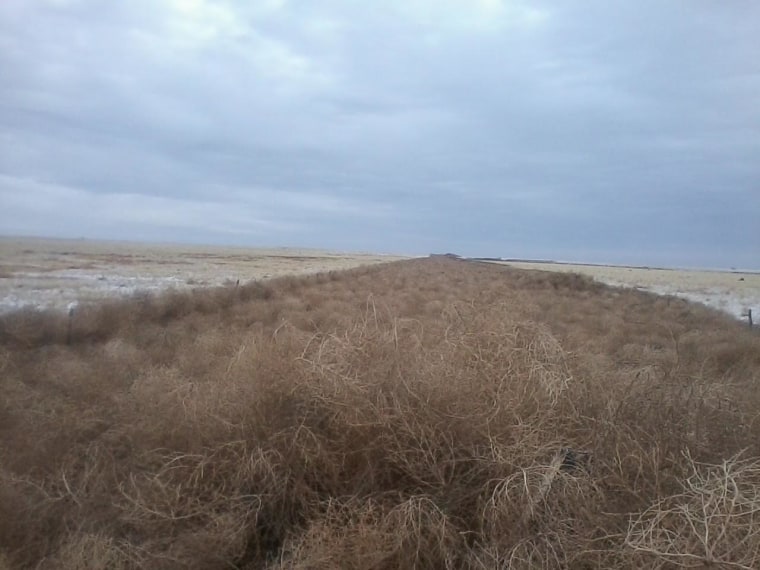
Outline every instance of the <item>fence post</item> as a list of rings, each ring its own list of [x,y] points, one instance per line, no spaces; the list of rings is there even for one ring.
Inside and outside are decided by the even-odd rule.
[[[69,303],[68,308],[68,316],[67,331],[66,344],[69,345],[71,344],[72,334],[72,325],[74,314],[78,305],[77,301]]]

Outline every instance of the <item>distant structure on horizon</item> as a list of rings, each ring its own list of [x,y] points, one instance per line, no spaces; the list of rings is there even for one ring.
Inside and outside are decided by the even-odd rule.
[[[455,259],[459,260],[463,259],[462,256],[453,253],[437,254],[432,254],[432,253],[428,256],[431,258],[442,258]]]

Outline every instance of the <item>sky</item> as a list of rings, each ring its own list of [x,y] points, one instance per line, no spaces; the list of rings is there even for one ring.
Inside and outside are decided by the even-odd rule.
[[[261,1],[161,0],[1,0],[0,5],[0,234],[256,246],[292,246],[409,254],[453,252],[461,255],[685,267],[760,268],[760,6],[755,0],[517,1],[507,0]]]

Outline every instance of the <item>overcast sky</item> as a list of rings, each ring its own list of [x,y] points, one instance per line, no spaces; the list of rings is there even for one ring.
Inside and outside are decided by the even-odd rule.
[[[1,0],[0,5],[0,234],[277,246],[296,246],[418,254],[449,251],[472,255],[705,267],[760,267],[760,1],[529,1],[501,0],[295,1],[129,0]]]

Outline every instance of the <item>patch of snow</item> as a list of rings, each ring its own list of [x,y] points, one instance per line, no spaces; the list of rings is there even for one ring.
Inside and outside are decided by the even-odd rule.
[[[68,312],[80,302],[84,301],[118,297],[126,297],[141,292],[157,292],[172,288],[190,288],[185,278],[174,276],[135,276],[119,274],[104,275],[101,271],[95,273],[82,270],[63,270],[44,273],[28,273],[18,274],[13,277],[13,290],[0,297],[0,314],[26,308],[49,309],[57,309]]]
[[[704,305],[727,313],[737,319],[744,320],[749,309],[760,315],[760,292],[742,292],[716,287],[711,288],[700,291],[685,291],[672,286],[636,286],[635,289],[650,292],[660,295],[673,296]],[[609,285],[623,287],[630,287],[632,285],[613,280],[604,280]]]

